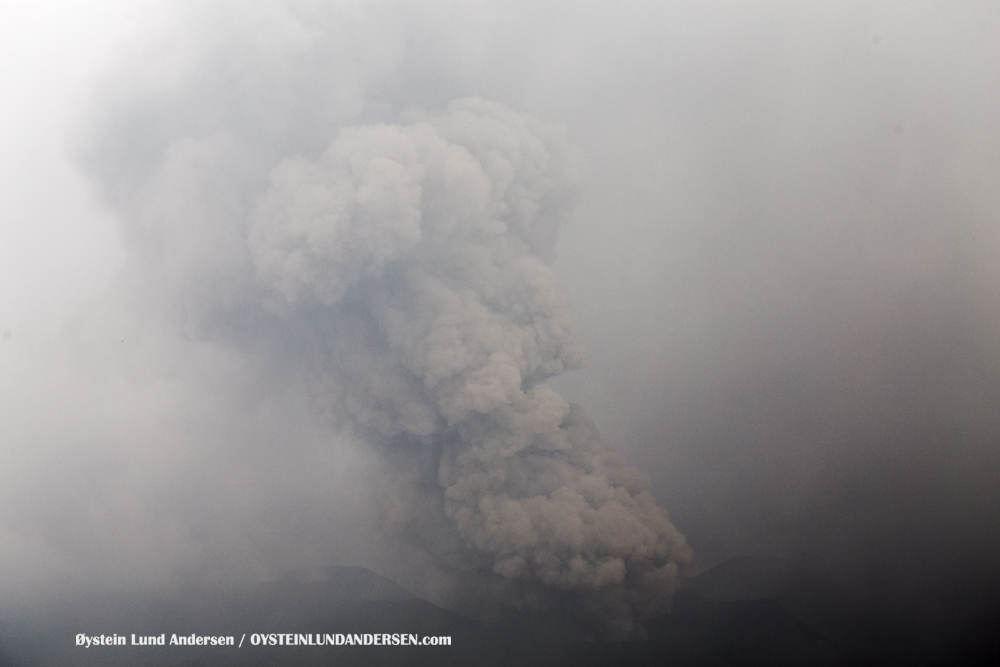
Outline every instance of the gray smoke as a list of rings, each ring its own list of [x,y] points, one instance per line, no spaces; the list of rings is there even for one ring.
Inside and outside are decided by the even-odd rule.
[[[551,257],[557,230],[583,166],[558,129],[481,100],[469,99],[450,104],[445,114],[406,126],[386,124],[346,128],[318,159],[288,158],[275,167],[248,223],[247,244],[264,303],[295,330],[320,338],[307,347],[318,387],[339,424],[353,425],[361,435],[395,450],[402,481],[385,512],[385,524],[460,570],[488,571],[506,580],[565,590],[597,591],[623,586],[638,609],[658,608],[670,593],[687,552],[682,538],[655,504],[638,473],[626,469],[582,414],[545,385],[544,380],[580,363],[563,300],[542,257]]]
[[[83,159],[122,222],[129,260],[117,289],[157,327],[165,327],[186,340],[235,351],[250,364],[306,379],[314,409],[323,412],[333,434],[346,434],[371,445],[382,461],[378,521],[385,531],[429,555],[440,577],[438,597],[477,614],[504,607],[544,609],[570,600],[599,620],[599,632],[619,636],[634,631],[636,619],[665,607],[691,554],[683,538],[652,498],[643,475],[625,466],[583,413],[548,387],[544,381],[581,364],[582,352],[572,335],[567,306],[550,268],[560,224],[571,214],[586,166],[560,127],[471,96],[430,111],[364,99],[420,52],[377,53],[360,66],[350,65],[358,46],[346,22],[363,33],[371,14],[302,17],[279,5],[264,24],[227,16],[238,44],[221,54],[210,50],[166,90],[148,91],[132,83],[125,103],[102,119]],[[235,65],[227,58],[247,48]]]
[[[461,390],[475,368],[522,373],[524,404],[545,398],[544,385],[585,407],[626,463],[651,476],[651,492],[695,550],[689,574],[736,556],[807,557],[830,563],[881,560],[918,598],[996,583],[1000,544],[1000,363],[997,100],[999,11],[984,3],[844,2],[817,8],[780,0],[723,7],[703,3],[329,2],[285,1],[96,6],[79,19],[35,9],[32,25],[17,8],[2,25],[9,72],[0,203],[0,327],[13,332],[0,351],[0,607],[51,590],[235,577],[258,580],[316,564],[366,564],[439,601],[478,600],[543,606],[568,595],[582,607],[625,608],[631,585],[567,590],[493,572],[498,564],[558,580],[567,570],[542,568],[528,540],[498,559],[485,526],[449,515],[439,476],[486,465],[459,455],[509,446],[463,448],[517,414],[478,413]],[[432,145],[483,156],[457,135],[448,102],[475,97],[560,123],[590,163],[584,188],[565,136],[525,119],[507,122],[504,136],[542,146],[520,165],[553,155],[550,168],[487,179],[545,208],[504,213],[508,233],[469,241],[502,270],[456,297],[455,337],[470,354],[444,374],[426,375],[427,355],[448,343],[417,336],[406,313],[423,313],[429,333],[464,271],[447,256],[427,183],[442,183]],[[534,285],[494,251],[505,243],[544,276],[550,267],[568,295],[576,338],[588,348],[587,369],[539,379],[577,361],[568,337],[514,320],[527,339],[496,341],[507,356],[475,365],[469,336],[479,303],[508,317],[503,290],[487,301],[486,286]],[[82,80],[102,33],[135,20],[86,116],[65,86],[68,72]],[[76,154],[111,215],[88,212],[80,183],[60,154],[64,121],[77,123]],[[362,179],[348,165],[358,136],[377,137],[399,169]],[[366,202],[362,181],[393,192],[399,224],[367,239],[353,222],[389,217]],[[44,338],[124,263],[108,294],[69,324],[62,347]],[[309,178],[342,192],[336,212],[317,186],[314,205],[305,204]],[[328,237],[309,236],[310,219],[348,220]],[[443,196],[454,205],[483,201],[471,183]],[[408,277],[421,267],[433,270],[442,290]],[[499,112],[483,109],[471,113],[483,129]],[[476,401],[507,391],[481,382]],[[489,478],[464,498],[495,494]],[[408,216],[418,184],[420,225]],[[560,322],[557,307],[535,322]],[[550,253],[559,218],[558,257]]]
[[[508,416],[461,407],[463,382],[475,368],[537,370],[519,391],[538,399],[543,376],[575,362],[568,339],[551,331],[482,366],[460,365],[449,375],[424,376],[418,337],[389,316],[424,300],[436,293],[401,274],[426,265],[459,281],[452,263],[433,264],[428,234],[432,147],[420,132],[481,157],[448,129],[448,101],[479,96],[546,120],[559,120],[590,163],[586,189],[572,174],[565,139],[543,136],[544,153],[563,155],[546,176],[565,175],[534,224],[500,237],[526,245],[567,291],[577,337],[588,349],[588,367],[543,381],[562,396],[583,404],[627,464],[651,475],[651,491],[698,556],[689,573],[743,554],[884,562],[917,598],[997,581],[1000,412],[997,198],[997,9],[981,3],[836,3],[817,11],[779,0],[736,7],[641,1],[621,3],[169,3],[182,20],[158,25],[160,38],[129,28],[135,47],[119,55],[78,135],[85,171],[118,222],[123,244],[110,237],[110,217],[90,213],[58,150],[62,119],[77,119],[81,104],[59,84],[87,58],[58,28],[72,22],[76,45],[100,42],[86,23],[38,11],[35,33],[13,14],[3,23],[11,95],[2,150],[0,328],[14,332],[0,347],[0,605],[77,585],[161,584],[181,578],[274,578],[285,568],[337,563],[369,565],[437,601],[472,599],[544,605],[568,595],[581,605],[631,609],[624,587],[562,589],[493,572],[494,566],[557,580],[569,570],[543,568],[528,538],[502,557],[478,514],[460,527],[440,487],[441,461],[474,468],[463,448]],[[342,220],[381,219],[365,200],[360,177],[344,176],[351,137],[366,133],[407,136],[416,157],[395,156],[400,173],[367,180],[393,191],[404,224],[416,164],[420,166],[420,223],[363,239],[353,225],[306,244],[282,223],[324,215]],[[41,337],[124,263],[109,295],[68,326],[70,346],[56,349]],[[343,190],[343,212],[302,204],[309,174]],[[102,26],[130,20],[123,13],[100,6],[87,19]],[[484,296],[478,285],[467,298],[471,318]],[[496,495],[489,479],[463,497]],[[560,215],[558,258],[547,253]],[[406,541],[364,533],[373,524]],[[547,133],[530,123],[511,137]],[[518,201],[546,202],[540,189]],[[534,345],[543,360],[520,359]]]

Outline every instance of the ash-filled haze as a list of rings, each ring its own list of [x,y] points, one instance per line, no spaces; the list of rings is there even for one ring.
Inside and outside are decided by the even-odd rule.
[[[274,578],[292,567],[369,564],[436,602],[479,615],[571,605],[609,636],[629,636],[642,616],[665,608],[681,577],[739,554],[889,562],[914,590],[995,582],[1000,540],[1000,227],[998,223],[1000,11],[987,3],[626,3],[152,2],[141,4],[6,6],[3,76],[15,102],[3,105],[0,270],[0,600],[29,602],[59,590]]]

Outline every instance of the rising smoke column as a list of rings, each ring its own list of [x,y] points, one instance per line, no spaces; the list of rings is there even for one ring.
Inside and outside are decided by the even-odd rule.
[[[581,353],[572,336],[564,300],[544,259],[552,256],[558,227],[578,185],[583,164],[558,128],[475,98],[451,103],[446,113],[404,126],[385,124],[345,128],[319,159],[287,158],[273,170],[248,227],[247,242],[267,309],[280,319],[312,321],[310,355],[317,389],[339,421],[386,450],[394,477],[385,512],[385,527],[430,551],[443,565],[516,604],[544,599],[546,591],[581,592],[627,617],[662,608],[676,584],[679,567],[689,556],[683,539],[653,500],[637,471],[626,469],[583,414],[543,384],[546,379],[580,364]]]
[[[233,350],[258,364],[305,377],[334,434],[346,432],[372,447],[384,462],[379,514],[382,528],[428,554],[450,587],[444,597],[463,609],[544,608],[567,604],[588,614],[602,634],[627,636],[643,615],[665,608],[689,553],[686,543],[645,487],[645,477],[625,467],[585,415],[546,386],[545,380],[581,364],[564,299],[549,268],[560,224],[570,212],[585,165],[560,128],[475,97],[454,102],[437,114],[409,109],[381,123],[358,123],[365,91],[393,68],[382,56],[335,84],[323,78],[353,54],[325,53],[337,41],[319,39],[299,19],[281,16],[291,65],[276,56],[270,37],[239,58],[219,57],[164,90],[143,91],[98,132],[83,161],[120,217],[130,259],[119,286],[151,314],[152,325],[172,327],[179,337]]]

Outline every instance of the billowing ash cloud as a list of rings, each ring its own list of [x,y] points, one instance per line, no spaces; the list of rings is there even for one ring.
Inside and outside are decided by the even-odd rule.
[[[306,142],[294,114],[312,93],[304,83],[284,102],[269,97],[266,124],[243,107],[246,96],[212,92],[191,122],[189,99],[219,72],[211,63],[185,87],[165,95],[156,112],[137,104],[130,124],[118,116],[87,154],[90,167],[121,217],[131,259],[121,284],[152,301],[143,307],[183,337],[235,349],[252,361],[306,377],[316,408],[325,412],[333,434],[347,432],[374,447],[383,461],[378,517],[383,529],[430,555],[443,580],[441,597],[480,614],[499,607],[544,608],[570,600],[599,620],[599,631],[616,635],[633,631],[636,618],[664,608],[690,555],[688,547],[635,470],[626,468],[578,406],[569,404],[544,383],[547,379],[581,364],[581,350],[573,338],[565,300],[549,268],[560,223],[569,215],[586,166],[563,129],[474,96],[449,103],[442,111],[379,112],[388,122],[315,123]],[[216,104],[222,104],[224,122],[212,124]],[[307,76],[309,85],[336,86]],[[235,87],[254,88],[252,76]],[[232,86],[227,74],[215,82]]]
[[[313,339],[306,347],[323,400],[343,422],[388,448],[403,481],[385,515],[386,524],[460,570],[488,570],[502,579],[570,591],[625,587],[640,609],[659,606],[669,594],[687,554],[684,541],[655,504],[638,473],[625,468],[582,413],[544,385],[544,380],[581,363],[563,300],[543,259],[552,255],[556,229],[578,182],[582,163],[557,128],[479,99],[453,102],[445,114],[404,126],[385,124],[346,128],[318,159],[288,158],[276,166],[248,224],[247,244],[264,305],[279,319]]]

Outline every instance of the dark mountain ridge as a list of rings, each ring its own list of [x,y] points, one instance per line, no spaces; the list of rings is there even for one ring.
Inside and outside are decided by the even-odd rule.
[[[992,616],[971,614],[959,628],[942,629],[918,624],[917,629],[937,631],[937,643],[913,637],[911,625],[878,616],[871,607],[873,598],[843,585],[844,580],[788,560],[736,558],[686,581],[670,612],[647,619],[645,641],[603,642],[582,640],[570,621],[558,613],[525,614],[489,623],[464,617],[419,598],[394,582],[362,567],[333,567],[294,571],[281,580],[240,588],[191,589],[175,594],[136,593],[81,596],[30,613],[0,617],[0,667],[46,665],[313,665],[570,665],[581,667],[604,665],[748,666],[761,665],[867,665],[990,664]],[[422,637],[451,637],[451,646],[353,645],[354,637],[369,642],[381,634]],[[233,637],[234,646],[169,646],[171,635]],[[81,647],[75,643],[77,635],[123,637],[126,645]],[[163,638],[164,646],[131,644],[133,636]],[[862,621],[844,623],[852,613]],[[339,637],[340,645],[323,645]],[[281,641],[283,645],[267,646],[268,641]]]

